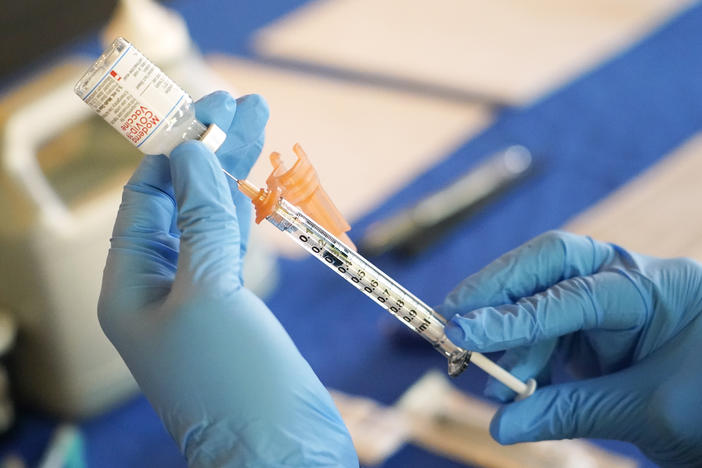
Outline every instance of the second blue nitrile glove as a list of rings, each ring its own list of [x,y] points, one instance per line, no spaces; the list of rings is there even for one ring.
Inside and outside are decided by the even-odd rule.
[[[527,399],[505,405],[492,420],[491,431],[495,439],[502,443],[583,437],[620,439],[634,443],[653,460],[663,466],[687,467],[702,466],[702,265],[689,259],[660,259],[631,253],[617,246],[562,232],[549,232],[506,254],[476,274],[468,278],[451,293],[439,310],[448,320],[446,335],[459,346],[481,352],[507,350],[499,363],[520,379],[537,378],[540,388]],[[579,380],[550,385],[551,366],[558,353]],[[492,379],[485,393],[503,401],[511,400],[515,394]]]
[[[359,466],[348,432],[330,396],[270,310],[241,283],[241,266],[250,218],[250,201],[234,192],[222,171],[222,166],[237,177],[245,177],[260,151],[268,112],[265,103],[257,96],[248,96],[235,101],[223,92],[208,97],[196,105],[199,120],[206,124],[214,123],[227,130],[227,140],[218,152],[221,161],[199,142],[186,142],[175,148],[170,158],[147,155],[125,188],[105,269],[99,307],[100,323],[192,467],[320,467]]]

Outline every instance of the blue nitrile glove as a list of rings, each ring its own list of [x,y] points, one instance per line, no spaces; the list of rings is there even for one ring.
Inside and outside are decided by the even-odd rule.
[[[221,162],[199,142],[186,142],[175,148],[170,156],[146,156],[125,188],[105,269],[98,313],[104,331],[115,346],[192,467],[282,467],[358,466],[357,458],[346,428],[328,393],[272,313],[240,280],[242,259],[250,217],[250,201],[237,194],[232,201],[231,187],[221,170],[223,166],[238,177],[245,177],[262,148],[263,130],[269,114],[265,102],[256,95],[234,100],[223,92],[205,98],[196,105],[198,118],[205,124],[214,123],[227,130],[227,140],[218,152]]]
[[[631,253],[617,246],[562,232],[551,232],[538,237],[503,256],[459,285],[447,298],[440,311],[449,321],[446,328],[447,336],[460,347],[481,352],[507,350],[499,363],[521,379],[536,378],[541,386],[531,397],[501,407],[492,422],[491,433],[501,443],[584,437],[617,439],[632,442],[654,461],[665,466],[702,466],[702,265],[689,259],[659,259]],[[557,353],[580,380],[549,385],[550,367]],[[486,394],[504,401],[514,398],[514,393],[492,379],[486,388]]]

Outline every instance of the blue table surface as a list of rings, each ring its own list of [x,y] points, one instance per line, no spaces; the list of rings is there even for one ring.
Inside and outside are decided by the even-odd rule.
[[[411,182],[357,222],[350,236],[357,239],[367,226],[450,182],[458,174],[465,172],[490,153],[509,144],[523,144],[532,150],[538,168],[533,176],[471,220],[460,225],[439,244],[411,260],[385,256],[374,259],[377,265],[428,303],[439,303],[455,284],[507,250],[548,229],[556,228],[634,177],[702,128],[702,5],[694,5],[627,50],[531,105],[501,111],[495,123],[422,175],[421,182]],[[445,369],[445,359],[428,347],[401,346],[388,340],[383,330],[386,318],[378,307],[314,259],[280,260],[281,286],[267,301],[324,383],[329,387],[392,404],[402,392],[430,368]],[[80,424],[86,440],[88,464],[92,467],[169,467],[185,465],[175,445],[144,398],[139,397],[104,415]],[[248,40],[254,30],[305,2],[301,1],[231,2],[208,0],[197,2],[176,1],[170,4],[186,17],[193,36],[205,53],[217,51],[253,57]],[[24,413],[15,430],[0,443],[0,454],[19,453],[31,464],[36,463],[57,421],[42,415]],[[444,467],[463,466],[413,446],[406,446],[385,463],[386,467]],[[486,379],[481,372],[470,368],[454,382],[460,389],[479,394]],[[651,466],[632,445],[608,440],[596,443],[639,458],[645,466]],[[89,38],[62,51],[66,54],[77,51],[98,53],[97,39]],[[339,317],[342,311],[353,311],[353,326]]]

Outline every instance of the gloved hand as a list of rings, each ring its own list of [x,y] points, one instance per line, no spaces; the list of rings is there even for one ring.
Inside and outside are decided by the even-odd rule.
[[[243,179],[261,150],[268,109],[260,96],[247,96],[235,101],[226,93],[214,93],[196,104],[197,118],[206,124],[214,123],[227,130],[227,138],[217,157],[198,142],[186,142],[175,148],[170,156],[146,156],[125,188],[106,265],[99,305],[99,318],[104,331],[115,346],[192,467],[249,466],[358,466],[357,458],[346,428],[328,393],[269,309],[241,283],[241,266],[250,220],[250,201],[229,184],[221,167]]]
[[[536,378],[540,387],[531,397],[502,406],[492,421],[490,430],[495,439],[504,444],[528,441],[584,437],[618,439],[634,443],[651,459],[664,466],[701,466],[702,455],[702,265],[689,259],[659,259],[631,253],[617,246],[562,232],[551,232],[538,237],[503,256],[476,274],[469,277],[450,294],[439,310],[448,320],[446,335],[459,346],[481,352],[507,350],[499,363],[521,379]],[[557,356],[565,361],[578,380],[549,386],[551,366]],[[512,399],[515,394],[496,381],[490,380],[485,394],[505,401]]]

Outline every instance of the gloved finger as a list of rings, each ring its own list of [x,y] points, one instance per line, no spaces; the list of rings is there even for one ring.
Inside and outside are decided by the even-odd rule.
[[[240,236],[237,218],[228,183],[216,156],[197,141],[190,141],[177,146],[171,153],[171,172],[178,208],[177,224],[181,232],[180,253],[178,268],[173,289],[186,297],[193,292],[193,287],[197,291],[215,291],[219,294],[229,294],[239,289],[240,259]]]
[[[239,225],[240,237],[240,256],[243,260],[246,254],[253,216],[253,206],[250,199],[236,189],[236,191],[232,193]]]
[[[549,340],[580,330],[595,329],[626,330],[641,326],[650,306],[625,271],[607,270],[592,276],[578,277],[563,281],[541,293],[520,299],[514,304],[476,309],[464,315],[456,315],[446,324],[445,333],[455,344],[466,349],[484,352],[497,351],[521,346],[532,345],[543,340]]]
[[[572,382],[540,388],[534,394],[523,400],[503,406],[491,420],[490,431],[494,439],[502,444],[536,441],[586,437],[628,440],[640,425],[641,412],[630,409],[646,407],[643,401],[645,394],[631,381],[618,373],[594,379]]]
[[[122,324],[127,313],[142,309],[146,305],[161,299],[167,295],[176,269],[179,241],[178,236],[172,233],[176,210],[171,188],[169,162],[164,155],[145,157],[125,187],[111,238],[111,245],[103,275],[103,282],[98,309],[100,322],[106,334],[112,338],[114,333]]]
[[[140,164],[124,188],[122,200],[113,230],[113,239],[128,238],[134,240],[139,238],[151,242],[159,242],[172,249],[177,249],[177,239],[170,234],[175,214],[175,200],[171,184],[169,159],[162,155],[148,155],[143,158]]]
[[[253,206],[250,199],[237,189],[235,182],[228,178],[227,182],[229,183],[238,221],[240,237],[239,256],[243,263],[248,248],[248,244],[253,216]],[[243,277],[243,267],[240,272],[240,280],[241,284],[244,284]]]
[[[230,126],[227,130],[227,138],[217,153],[224,168],[238,178],[245,178],[258,157],[263,146],[264,136],[264,131],[269,115],[269,111],[266,101],[259,95],[254,94],[238,98],[236,102],[236,112]]]
[[[455,288],[447,297],[438,312],[448,319],[458,313],[464,313],[481,307],[511,304],[520,298],[540,292],[565,279],[593,274],[614,257],[615,251],[611,245],[598,242],[590,238],[559,231],[551,231],[536,237],[523,245],[505,254],[475,274],[470,276]]]
[[[269,115],[268,107],[264,99],[258,95],[249,95],[241,97],[235,101],[227,92],[217,92],[207,96],[196,103],[197,118],[206,124],[215,123],[228,133],[225,141],[216,153],[224,169],[238,178],[245,178],[261,152],[264,140],[264,131]],[[234,184],[230,184],[239,222],[239,226],[241,242],[241,258],[245,255],[251,224],[251,202],[237,190]]]
[[[496,363],[519,379],[523,381],[533,378],[537,381],[539,387],[550,384],[550,374],[551,370],[550,361],[557,344],[557,339],[541,341],[531,346],[520,347],[507,350]],[[504,402],[513,401],[517,394],[493,377],[489,378],[484,391],[485,396]]]
[[[238,190],[235,183],[229,179],[228,183],[230,184],[231,195],[234,205],[238,222],[239,236],[239,258],[244,259],[248,246],[248,241],[250,233],[252,220],[253,217],[252,212],[253,208],[251,200]]]
[[[237,104],[234,98],[226,91],[216,91],[198,100],[194,105],[197,119],[206,126],[212,124],[216,125],[225,132],[230,128],[237,108]]]

